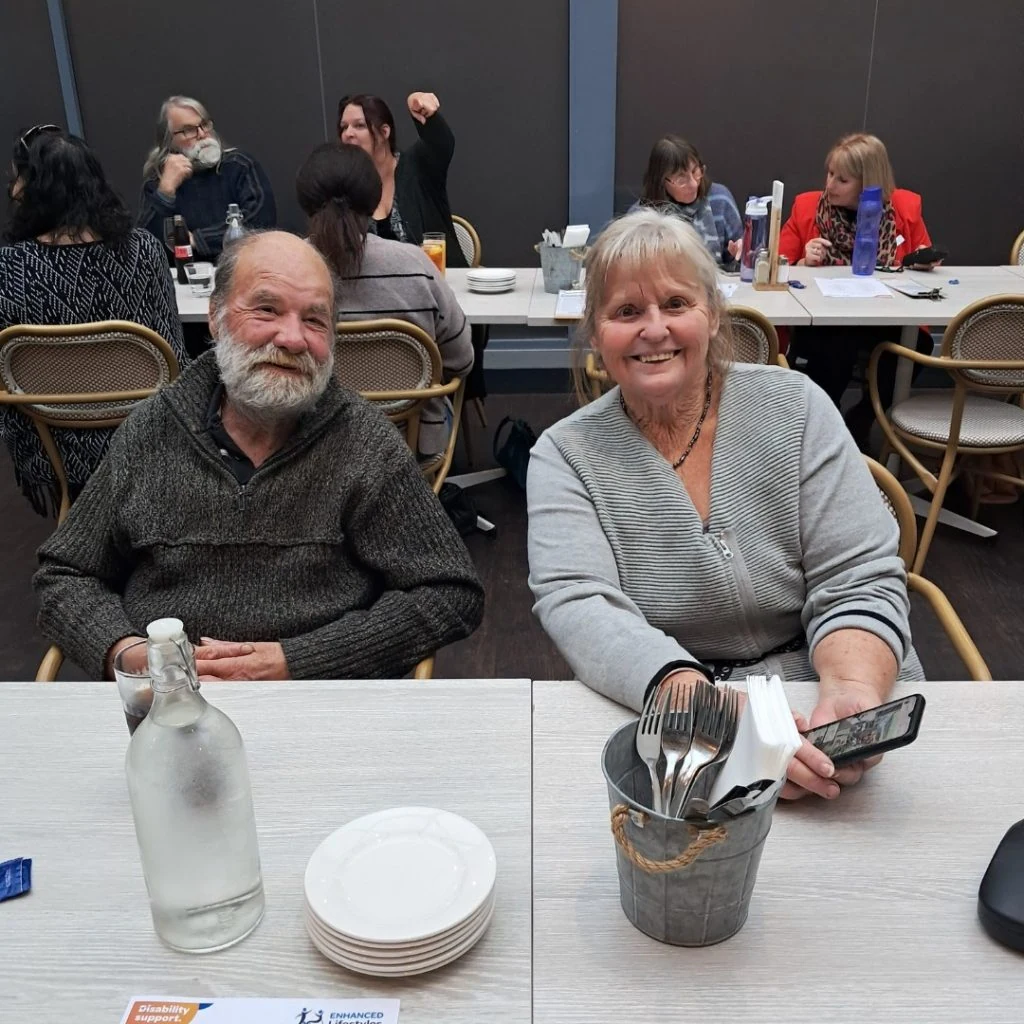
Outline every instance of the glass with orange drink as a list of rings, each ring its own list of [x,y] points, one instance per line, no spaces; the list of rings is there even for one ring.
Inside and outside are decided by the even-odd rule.
[[[425,232],[422,239],[421,247],[436,266],[440,274],[444,277],[446,266],[446,235],[442,232]]]

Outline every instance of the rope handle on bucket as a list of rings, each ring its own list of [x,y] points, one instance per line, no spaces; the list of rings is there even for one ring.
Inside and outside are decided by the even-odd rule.
[[[632,813],[626,804],[618,804],[611,811],[611,829],[616,842],[628,859],[636,866],[648,873],[654,874],[671,872],[689,866],[704,852],[726,839],[728,834],[727,830],[722,824],[710,829],[698,829],[698,834],[689,845],[676,856],[668,860],[652,861],[639,852],[625,833],[625,823]]]

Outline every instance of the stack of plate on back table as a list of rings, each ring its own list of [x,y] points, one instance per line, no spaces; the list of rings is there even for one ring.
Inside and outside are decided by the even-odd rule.
[[[499,293],[513,290],[516,284],[516,273],[514,269],[487,268],[479,267],[467,270],[467,285],[470,291],[481,293]]]
[[[339,965],[362,974],[399,977],[425,973],[457,960],[481,939],[493,916],[496,860],[492,845],[476,825],[453,813],[430,808],[408,807],[377,812],[350,822],[329,835],[312,854],[304,876],[306,928],[313,943],[322,954]]]

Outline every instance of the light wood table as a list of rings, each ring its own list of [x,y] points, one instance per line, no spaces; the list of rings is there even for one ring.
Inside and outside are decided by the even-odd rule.
[[[726,300],[727,304],[747,306],[758,310],[775,325],[807,325],[811,323],[811,316],[801,303],[795,291],[756,291],[750,284],[741,282],[737,276],[722,276],[719,280],[736,287],[734,293]],[[577,320],[555,317],[557,294],[544,291],[542,270],[537,269],[535,273],[528,320],[528,326],[572,326]]]
[[[534,268],[515,268],[517,280],[513,291],[495,294],[476,293],[469,290],[466,277],[468,271],[464,268],[449,268],[446,272],[446,279],[453,290],[460,305],[471,323],[491,325],[523,325],[527,323],[533,288]]]
[[[203,694],[235,720],[245,740],[253,788],[267,901],[266,917],[252,936],[227,951],[198,957],[175,953],[159,943],[152,926],[127,794],[123,760],[128,736],[115,684],[4,684],[0,696],[0,858],[33,857],[33,890],[0,906],[0,1020],[27,1021],[38,1017],[81,1024],[116,1024],[132,995],[330,997],[385,996],[401,998],[401,1022],[530,1021],[531,938],[530,933],[530,685],[527,681],[427,682],[204,684]],[[302,880],[307,860],[321,839],[346,821],[373,811],[401,805],[432,805],[464,815],[482,828],[495,846],[498,867],[495,917],[485,937],[464,958],[431,974],[395,981],[355,975],[329,962],[312,946],[303,926]]]
[[[634,1020],[808,1024],[878,1021],[914,1023],[1019,1022],[1024,1004],[1023,958],[988,939],[976,917],[977,886],[1002,835],[1022,814],[1018,782],[1024,775],[1024,683],[937,683],[929,687],[920,737],[912,747],[894,752],[861,783],[830,804],[817,799],[779,807],[765,846],[748,920],[739,934],[717,946],[691,950],[661,944],[632,927],[620,907],[608,798],[599,762],[603,743],[632,714],[574,682],[534,683],[534,1023],[553,1024]],[[813,684],[786,685],[795,707],[807,712],[815,702]]]
[[[516,270],[517,280],[515,288],[508,292],[496,294],[483,294],[470,291],[467,284],[465,268],[450,268],[446,273],[446,279],[471,324],[504,325],[526,325],[533,287],[535,268],[520,268]],[[178,284],[175,280],[175,287],[179,316],[183,322],[209,322],[209,297],[193,297],[190,286]]]
[[[868,298],[836,298],[824,296],[813,280],[818,277],[853,278],[850,267],[807,267],[791,267],[791,277],[801,281],[806,287],[799,291],[799,301],[810,312],[814,326],[889,326],[907,328],[904,343],[911,348],[919,324],[926,323],[932,326],[945,326],[964,308],[977,300],[999,294],[1024,294],[1021,278],[1002,267],[939,267],[933,272],[909,271],[897,274],[876,273],[873,279],[886,284],[907,280],[933,287],[941,287],[945,297],[936,301],[909,298],[889,288],[890,295]]]

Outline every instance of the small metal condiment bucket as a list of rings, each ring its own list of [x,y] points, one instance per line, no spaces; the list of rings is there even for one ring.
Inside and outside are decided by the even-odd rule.
[[[534,247],[540,256],[545,291],[551,293],[574,288],[578,281],[587,249],[581,248],[570,249],[541,243]]]
[[[635,748],[637,722],[630,722],[618,729],[606,743],[601,759],[609,793],[612,832],[615,840],[621,902],[625,915],[636,928],[659,941],[680,946],[705,946],[720,942],[737,933],[746,921],[764,841],[770,829],[775,800],[715,826],[706,822],[668,818],[651,810],[651,782],[647,766],[641,762]]]

